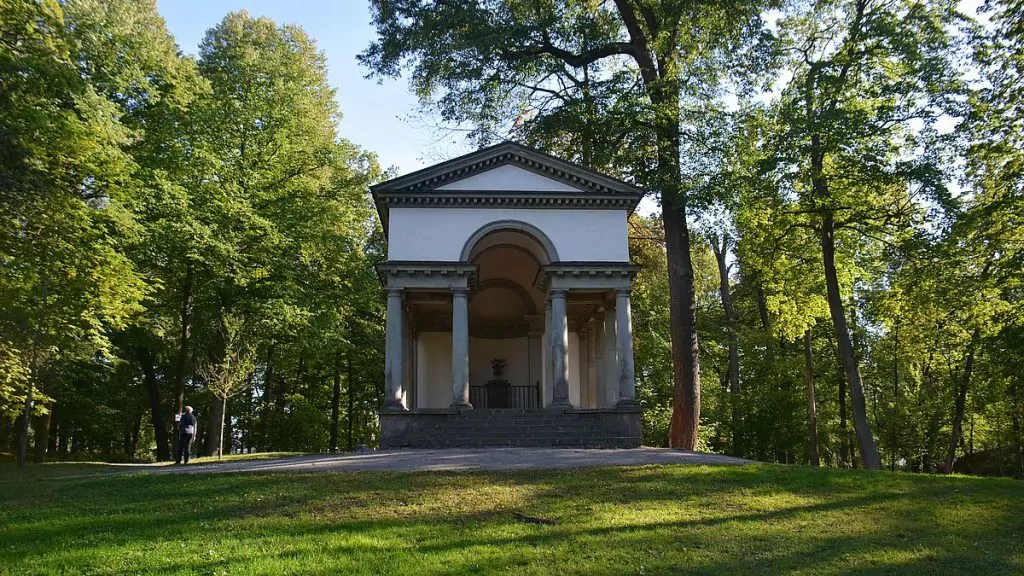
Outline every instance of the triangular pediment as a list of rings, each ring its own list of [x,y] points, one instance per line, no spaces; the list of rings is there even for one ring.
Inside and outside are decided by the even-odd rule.
[[[505,142],[372,186],[371,191],[382,223],[387,230],[388,214],[390,207],[540,208],[633,210],[645,193],[642,189],[623,181],[599,173],[514,142]]]
[[[521,191],[540,190],[554,192],[576,192],[642,196],[644,191],[626,182],[601,174],[528,147],[509,141],[487,148],[375,185],[371,189],[375,194],[437,191]],[[498,176],[508,177],[508,182],[500,183]]]
[[[437,187],[436,190],[487,191],[526,191],[549,192],[583,192],[585,191],[561,180],[541,175],[516,165],[506,164],[491,169],[475,173],[469,176]]]

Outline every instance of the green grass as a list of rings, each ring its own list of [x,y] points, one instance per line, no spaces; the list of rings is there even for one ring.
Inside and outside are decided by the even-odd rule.
[[[5,481],[15,480],[72,477],[87,475],[107,475],[128,472],[139,465],[130,466],[122,464],[84,461],[50,462],[43,464],[30,463],[24,470],[17,466],[16,457],[10,454],[0,454],[0,490],[2,490]],[[222,458],[212,457],[195,457],[190,459],[189,466],[198,465],[213,465],[232,462],[282,458],[304,455],[299,452],[263,452],[259,453],[226,455]],[[172,466],[171,461],[162,463],[140,464],[146,466],[159,467]]]
[[[652,467],[505,473],[224,474],[207,475],[117,475],[98,478],[10,480],[0,484],[0,574],[454,574],[477,573],[554,574],[836,574],[1024,574],[1024,481],[848,471],[819,471],[796,467],[760,465],[741,467]],[[524,523],[513,512],[557,520],[557,526]]]

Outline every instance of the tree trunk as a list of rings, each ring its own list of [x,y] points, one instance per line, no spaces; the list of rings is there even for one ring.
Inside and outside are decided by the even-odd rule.
[[[1011,415],[1013,434],[1013,445],[1016,470],[1015,473],[1018,477],[1024,477],[1024,450],[1022,447],[1021,401],[1019,397],[1019,387],[1017,382],[1015,381],[1010,390],[1011,396]]]
[[[6,414],[0,414],[0,451],[6,451],[9,445],[13,426],[11,419]]]
[[[767,298],[762,283],[758,279],[756,287],[757,303],[760,323],[763,330],[767,331],[770,325],[770,321],[767,306]]]
[[[29,437],[29,432],[34,401],[34,383],[37,372],[35,358],[33,357],[30,374],[28,380],[28,387],[27,394],[22,415],[21,428],[19,439],[19,448],[18,457],[19,467],[26,468],[28,461]]]
[[[222,444],[223,424],[226,405],[226,399],[214,395],[211,402],[211,406],[206,433],[205,451],[209,456],[217,455],[219,458]]]
[[[329,447],[331,453],[338,453],[339,429],[339,417],[341,386],[341,357],[340,350],[335,352],[333,378],[333,384],[331,408],[331,425]]]
[[[225,452],[229,455],[233,453],[234,444],[233,443],[234,436],[233,411],[238,410],[237,402],[225,401],[224,413],[222,417],[222,440],[221,453]]]
[[[131,441],[130,460],[134,462],[137,454],[141,435],[142,415],[142,409],[137,409],[131,433]]]
[[[174,415],[183,415],[184,407],[184,398],[185,388],[188,372],[188,366],[191,332],[191,323],[194,277],[194,267],[190,260],[186,265],[186,272],[182,288],[182,295],[179,312],[179,319],[181,326],[181,331],[179,335],[179,343],[174,371]],[[178,423],[175,421],[172,441],[175,453],[177,453],[180,434],[178,428]]]
[[[348,451],[352,451],[354,447],[353,442],[354,403],[355,393],[354,389],[353,374],[351,359],[351,349],[346,355],[346,377],[347,399],[347,447]]]
[[[742,419],[740,401],[739,359],[737,326],[738,322],[734,311],[729,276],[729,268],[726,262],[729,237],[728,232],[723,232],[721,246],[717,246],[717,239],[711,244],[716,258],[720,283],[719,287],[720,297],[725,319],[728,341],[728,362],[727,377],[728,387],[731,397],[731,411],[733,439],[733,455],[741,457],[744,453],[742,438]]]
[[[831,213],[826,213],[821,224],[820,241],[822,247],[827,297],[838,347],[838,352],[850,390],[854,426],[861,461],[864,466],[870,469],[880,469],[881,465],[866,412],[866,405],[859,367],[855,358],[850,334],[841,297],[835,259],[834,221]]]
[[[167,430],[164,424],[164,417],[161,404],[161,393],[158,379],[156,375],[151,352],[144,346],[136,346],[136,352],[144,378],[150,403],[151,415],[157,449],[157,462],[168,461],[170,457],[168,446]]]
[[[56,452],[59,459],[63,460],[67,458],[71,436],[74,426],[74,421],[68,418],[67,414],[62,414],[58,427],[57,448]]]
[[[893,382],[893,408],[891,420],[892,422],[890,444],[890,470],[895,471],[897,459],[898,429],[899,387],[899,335],[900,319],[897,315],[894,330]]]
[[[848,437],[849,439],[847,414],[846,391],[846,379],[841,375],[839,382],[838,396],[839,404],[839,412],[840,444],[839,448],[840,452],[841,467],[846,467],[850,466]]]
[[[686,197],[681,188],[679,112],[679,81],[662,79],[650,87],[652,103],[659,112],[657,130],[658,172],[666,246],[666,254],[669,279],[672,356],[674,377],[674,398],[669,441],[670,447],[692,450],[697,450],[701,404],[699,351],[696,327],[696,300],[689,232],[686,220]]]
[[[274,357],[275,347],[272,343],[267,350],[267,362],[265,376],[263,402],[263,409],[261,415],[261,438],[262,442],[261,451],[269,451],[271,448],[270,433],[270,424],[272,412],[275,406],[274,402],[275,384],[275,366]]]
[[[820,461],[818,441],[817,418],[817,414],[814,385],[812,338],[811,329],[806,329],[804,336],[804,352],[805,374],[809,415],[809,455],[811,464],[816,467],[820,467]]]
[[[968,391],[972,374],[976,348],[980,339],[980,331],[976,328],[972,333],[962,375],[958,384],[955,402],[951,436],[945,460],[943,473],[952,474],[953,470],[953,465],[956,459],[956,452],[962,438],[962,429]]]
[[[38,463],[43,463],[46,459],[49,437],[51,418],[51,414],[50,410],[46,410],[46,412],[38,415],[35,419],[34,434],[34,445],[33,462]]]

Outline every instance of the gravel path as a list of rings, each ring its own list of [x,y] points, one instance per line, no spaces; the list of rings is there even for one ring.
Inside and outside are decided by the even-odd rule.
[[[486,471],[575,468],[659,464],[699,464],[732,465],[754,463],[748,460],[727,456],[661,448],[619,449],[509,448],[490,448],[486,449],[412,450],[394,450],[334,455],[315,455],[266,460],[257,460],[193,466],[160,466],[124,465],[133,473],[183,473],[196,474],[238,472],[342,472],[377,471]]]

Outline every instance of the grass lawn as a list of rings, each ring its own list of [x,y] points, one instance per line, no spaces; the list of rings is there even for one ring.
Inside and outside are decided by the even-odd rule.
[[[0,476],[0,574],[454,574],[477,573],[562,574],[798,573],[803,574],[1024,574],[1024,481],[847,471],[819,471],[797,467],[754,465],[742,467],[673,466],[503,473],[437,473],[129,475],[65,479]],[[555,525],[529,523],[516,518],[515,512],[558,521]]]
[[[10,480],[69,477],[87,475],[106,475],[114,473],[122,473],[138,466],[84,461],[49,462],[44,465],[29,464],[28,468],[22,469],[17,466],[16,455],[3,453],[0,456],[0,498],[2,498],[4,482]],[[194,457],[190,459],[189,466],[198,465],[211,465],[232,462],[281,458],[299,456],[305,454],[300,452],[263,452],[259,453],[226,455],[221,458],[215,457]],[[173,466],[171,462],[141,464],[156,467]]]

